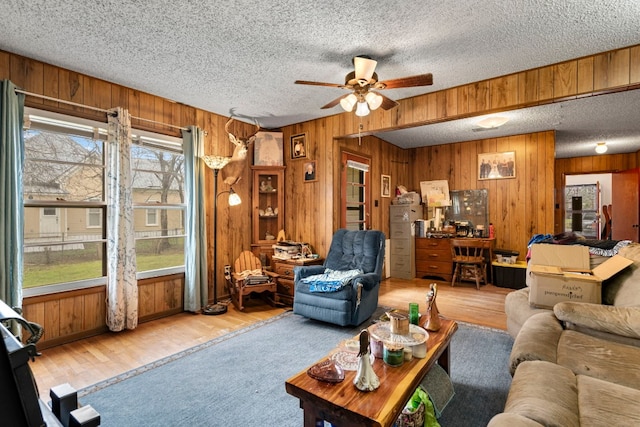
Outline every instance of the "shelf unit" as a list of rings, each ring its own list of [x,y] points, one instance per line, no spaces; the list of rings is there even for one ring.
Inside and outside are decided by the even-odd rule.
[[[252,166],[253,183],[252,190],[252,251],[261,261],[264,266],[272,266],[271,258],[273,254],[272,246],[275,242],[279,231],[284,228],[284,166]]]

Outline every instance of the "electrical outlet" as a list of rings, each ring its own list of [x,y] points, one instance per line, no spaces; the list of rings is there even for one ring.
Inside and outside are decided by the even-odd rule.
[[[229,265],[225,265],[224,268],[224,273],[225,275],[229,275],[231,272],[231,266]]]

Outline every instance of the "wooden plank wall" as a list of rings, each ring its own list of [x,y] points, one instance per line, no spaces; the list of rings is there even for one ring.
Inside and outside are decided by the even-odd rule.
[[[492,204],[498,230],[499,246],[521,248],[524,235],[553,229],[553,219],[549,213],[547,175],[554,166],[552,159],[552,137],[544,133],[436,147],[415,152],[401,149],[369,135],[375,132],[451,120],[617,91],[638,89],[640,85],[640,45],[638,45],[434,92],[400,101],[399,107],[389,111],[378,110],[363,119],[347,113],[284,127],[286,177],[285,228],[290,238],[311,243],[320,254],[325,254],[339,219],[340,152],[346,150],[372,157],[372,199],[379,199],[378,207],[372,208],[372,225],[388,233],[388,199],[379,198],[380,174],[392,175],[392,185],[404,184],[414,189],[423,176],[448,176],[458,186],[473,188],[472,160],[475,153],[514,147],[520,168],[525,170],[515,180],[476,184],[494,186]],[[208,154],[231,155],[232,147],[223,130],[227,118],[153,95],[0,50],[0,79],[9,79],[26,91],[100,108],[120,106],[128,109],[133,116],[179,126],[197,125],[206,131],[205,149]],[[246,168],[240,182],[234,188],[245,202],[232,210],[221,206],[218,213],[219,228],[216,232],[218,265],[231,264],[240,251],[250,248],[251,236],[249,230],[251,206],[250,169]],[[308,134],[311,150],[308,158],[318,160],[319,180],[313,183],[302,183],[301,178],[303,161],[290,159],[288,140],[291,136],[303,132]],[[28,106],[104,121],[104,115],[93,110],[27,96]],[[134,127],[179,137],[175,129],[134,119]],[[252,124],[236,123],[233,128],[234,135],[251,132]],[[522,180],[527,176],[534,180],[545,179],[545,187],[526,186]],[[213,264],[213,231],[209,230],[209,265]],[[224,276],[218,272],[218,295],[224,294]],[[206,200],[206,211],[210,217],[213,210],[213,196]],[[525,209],[538,205],[535,220]],[[86,310],[89,319],[99,317],[95,311]],[[437,172],[424,172],[425,162]],[[208,172],[207,182],[212,183],[214,173]],[[72,304],[69,313],[78,313],[77,307]],[[361,142],[356,137],[360,132],[363,137]]]
[[[517,250],[524,256],[529,239],[533,234],[551,232],[553,217],[553,164],[555,139],[553,130],[536,133],[418,148],[412,150],[412,188],[419,189],[419,181],[448,179],[450,190],[487,189],[489,198],[489,217],[495,228],[497,248]],[[478,180],[478,154],[515,151],[516,178],[492,180]]]

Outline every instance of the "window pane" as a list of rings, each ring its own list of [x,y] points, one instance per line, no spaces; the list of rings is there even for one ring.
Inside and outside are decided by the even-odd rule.
[[[24,279],[23,288],[27,288],[90,279],[99,278],[103,276],[102,260],[105,243],[101,242],[77,242],[68,244],[31,246],[25,247],[24,256]]]
[[[163,238],[140,239],[136,241],[137,272],[139,272],[179,266],[184,266],[185,262],[184,245],[184,237],[169,237]]]
[[[87,208],[77,208],[63,207],[59,208],[47,207],[43,208],[35,207],[26,207],[24,211],[24,232],[25,246],[41,243],[61,243],[91,241],[99,240],[104,238],[101,228],[96,228],[87,223]],[[101,215],[103,208],[90,208]]]
[[[72,201],[103,200],[103,141],[45,131],[30,130],[25,132],[25,149],[24,194],[25,200],[63,200]]]

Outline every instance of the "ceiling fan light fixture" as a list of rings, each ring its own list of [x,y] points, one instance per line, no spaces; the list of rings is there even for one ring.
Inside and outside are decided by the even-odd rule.
[[[374,92],[369,92],[365,95],[365,99],[368,105],[369,109],[373,111],[380,107],[383,101],[383,100],[382,96]]]
[[[598,142],[595,148],[595,152],[599,154],[601,154],[605,153],[608,149],[606,142]]]
[[[340,102],[341,107],[346,111],[349,112],[353,111],[353,109],[357,102],[357,97],[353,94],[349,94],[349,95],[341,99]]]
[[[370,111],[367,102],[362,101],[364,102],[358,102],[357,105],[355,114],[361,117],[366,116],[368,115]]]
[[[365,80],[368,82],[372,78],[375,68],[377,64],[377,61],[368,58],[356,56],[353,60],[355,71],[355,78],[358,80]]]
[[[477,121],[477,125],[483,128],[488,129],[498,128],[508,122],[509,118],[501,116],[492,116],[484,119],[478,122]]]

